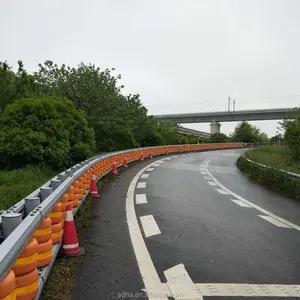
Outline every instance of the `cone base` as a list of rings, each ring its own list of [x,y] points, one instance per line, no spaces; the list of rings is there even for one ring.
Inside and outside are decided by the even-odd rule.
[[[121,174],[116,171],[114,171],[112,172],[114,176],[117,176]]]
[[[89,196],[95,198],[100,198],[101,197],[98,193],[96,194],[91,194],[91,192]]]
[[[74,253],[65,253],[60,251],[59,253],[59,257],[63,258],[72,257],[76,257],[85,255],[85,251],[86,252],[84,247],[80,247],[80,250],[78,252]]]

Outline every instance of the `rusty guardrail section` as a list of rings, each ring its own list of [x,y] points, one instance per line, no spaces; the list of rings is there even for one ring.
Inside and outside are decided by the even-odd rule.
[[[60,249],[64,218],[64,210],[67,204],[72,204],[75,214],[89,193],[89,183],[92,175],[95,174],[98,180],[110,173],[114,161],[118,166],[122,165],[125,157],[129,163],[140,159],[141,155],[145,157],[174,153],[215,150],[221,149],[244,148],[243,143],[222,143],[216,144],[176,145],[133,149],[96,156],[82,162],[59,174],[0,215],[0,232],[1,236],[0,253],[0,300],[19,300],[38,299]]]

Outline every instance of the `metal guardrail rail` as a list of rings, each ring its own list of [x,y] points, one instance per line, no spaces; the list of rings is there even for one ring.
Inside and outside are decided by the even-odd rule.
[[[136,151],[150,151],[161,148],[168,148],[177,147],[177,151],[170,151],[170,153],[190,152],[195,151],[215,150],[235,148],[243,148],[243,143],[225,143],[221,144],[180,145],[152,147],[133,149],[95,156],[84,161],[74,166],[52,178],[52,179],[4,212],[0,216],[0,233],[3,233],[3,226],[1,216],[8,214],[20,213],[23,217],[22,222],[8,235],[6,239],[1,239],[0,250],[0,284],[24,248],[31,238],[43,219],[47,217],[61,198],[68,190],[73,183],[89,169],[101,161],[114,157],[121,154],[129,154]],[[36,299],[39,299],[44,285],[49,275],[60,248],[60,244],[55,244],[52,249],[53,254],[51,263],[47,266],[43,268],[39,268],[39,291]],[[39,196],[41,203],[25,217],[25,199]],[[78,207],[74,210],[74,214],[77,212],[80,206],[89,194],[88,190],[80,202]],[[112,171],[110,169],[105,173],[100,175],[99,180]],[[153,153],[153,156],[161,155],[165,153]],[[127,161],[129,163],[140,159],[138,158]],[[204,145],[208,145],[206,149],[202,149]]]
[[[295,173],[291,172],[281,169],[273,168],[273,167],[258,163],[251,160],[247,158],[243,155],[243,158],[247,160],[247,161],[256,165],[258,165],[264,168],[273,169],[277,171],[279,171],[283,173],[287,174],[292,177],[299,178],[300,178],[300,174]]]

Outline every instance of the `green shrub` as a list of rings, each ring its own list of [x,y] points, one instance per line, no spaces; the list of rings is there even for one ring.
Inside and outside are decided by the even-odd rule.
[[[300,200],[300,178],[296,178],[289,176],[289,175],[274,168],[266,168],[253,163],[248,161],[244,156],[240,156],[236,164],[239,169],[247,175],[257,181],[261,183],[269,185],[296,199]]]
[[[31,98],[29,99],[23,99],[6,107],[0,118],[0,165],[5,168],[9,169],[22,167],[26,165],[36,165],[42,163],[46,164],[55,169],[58,169],[72,165],[91,156],[95,149],[95,141],[93,129],[89,128],[87,121],[83,112],[78,110],[71,101],[63,99],[59,100],[54,98]]]

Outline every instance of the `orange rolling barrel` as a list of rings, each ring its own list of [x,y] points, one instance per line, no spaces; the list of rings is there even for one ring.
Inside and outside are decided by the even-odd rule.
[[[15,300],[16,298],[15,293],[16,283],[15,274],[11,269],[2,282],[0,282],[0,300]]]

